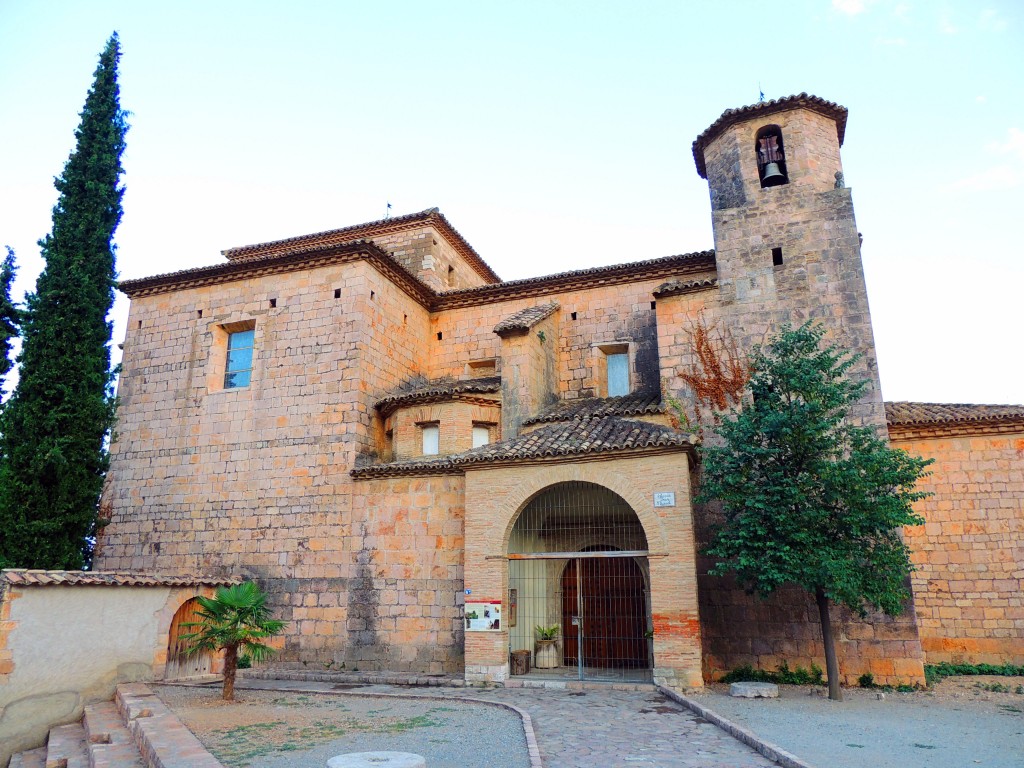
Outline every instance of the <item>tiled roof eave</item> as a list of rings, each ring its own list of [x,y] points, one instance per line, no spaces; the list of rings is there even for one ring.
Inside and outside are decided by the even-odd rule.
[[[966,435],[983,435],[1024,433],[1024,417],[1007,418],[969,419],[938,421],[901,422],[888,424],[888,433],[892,439],[936,438]]]
[[[464,289],[440,292],[430,308],[435,311],[482,305],[498,301],[549,296],[572,290],[579,290],[608,285],[614,285],[669,278],[709,271],[715,269],[715,255],[713,249],[643,261],[599,267]]]
[[[247,279],[264,275],[284,273],[359,260],[367,259],[383,274],[424,307],[429,307],[436,293],[410,273],[390,255],[371,242],[360,240],[344,244],[325,246],[288,254],[260,259],[234,261],[215,265],[119,282],[118,288],[131,298]]]
[[[20,587],[65,586],[147,586],[170,587],[207,586],[225,586],[240,583],[241,579],[234,577],[224,577],[200,575],[180,575],[119,571],[108,572],[100,571],[72,571],[25,569],[7,569],[0,572],[0,581],[7,585]]]
[[[693,462],[695,458],[694,445],[687,443],[671,443],[658,445],[558,452],[554,451],[539,455],[516,457],[485,458],[474,461],[457,460],[462,454],[432,463],[414,464],[382,464],[352,469],[349,474],[356,480],[364,480],[395,477],[452,474],[463,474],[468,471],[472,471],[511,466],[519,466],[562,462],[566,460],[593,460],[623,458],[633,455],[652,455],[671,452],[686,452]]]

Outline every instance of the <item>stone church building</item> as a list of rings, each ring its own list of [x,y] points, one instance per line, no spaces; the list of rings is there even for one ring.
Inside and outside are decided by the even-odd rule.
[[[131,301],[115,429],[95,569],[247,577],[267,588],[277,615],[289,621],[279,662],[334,668],[464,674],[467,680],[504,681],[515,651],[529,651],[535,673],[561,679],[655,680],[687,688],[735,666],[824,665],[815,608],[808,596],[793,591],[759,603],[727,580],[710,577],[700,552],[707,525],[691,501],[699,464],[693,438],[672,427],[665,397],[689,398],[680,373],[695,360],[691,331],[698,316],[730,333],[745,351],[785,323],[821,322],[830,340],[862,356],[854,373],[870,383],[854,418],[888,433],[894,445],[938,459],[923,487],[935,494],[919,506],[928,523],[907,532],[915,559],[914,602],[900,618],[857,618],[836,610],[841,670],[846,682],[869,670],[878,682],[921,682],[925,660],[1024,661],[1024,407],[883,403],[851,194],[841,177],[846,108],[803,94],[727,111],[692,144],[697,171],[710,185],[714,249],[521,280],[502,281],[438,209],[226,251],[224,263],[121,283]],[[537,626],[548,629],[555,642],[537,641]]]

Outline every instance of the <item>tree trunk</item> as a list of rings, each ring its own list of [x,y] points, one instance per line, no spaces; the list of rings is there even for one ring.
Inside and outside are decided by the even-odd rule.
[[[229,701],[234,701],[234,687],[237,669],[238,653],[238,648],[237,644],[232,644],[225,647],[224,668],[223,678],[224,682],[222,699]]]
[[[816,597],[819,613],[826,663],[826,669],[829,691],[829,699],[842,702],[843,697],[839,682],[839,672],[831,624],[829,600],[821,587],[816,589]]]

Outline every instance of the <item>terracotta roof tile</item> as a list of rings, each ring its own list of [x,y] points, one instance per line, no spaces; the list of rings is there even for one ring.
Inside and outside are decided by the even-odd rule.
[[[651,279],[677,277],[680,272],[684,274],[715,270],[715,251],[708,250],[641,261],[577,270],[530,278],[507,281],[495,284],[439,292],[431,309],[436,310],[475,305],[487,301],[496,301],[512,297],[549,295],[571,289],[580,289],[607,284],[612,285],[620,283]]]
[[[1024,405],[991,405],[922,403],[908,402],[885,402],[886,420],[891,426],[941,424],[1024,420]]]
[[[585,418],[551,424],[517,437],[480,447],[460,454],[434,459],[422,459],[375,465],[354,469],[349,473],[356,478],[367,478],[419,474],[444,474],[461,472],[478,465],[569,456],[670,447],[688,448],[692,445],[686,436],[666,426],[610,416],[601,418]]]
[[[800,107],[812,110],[836,121],[838,139],[840,146],[843,144],[848,114],[848,110],[839,104],[805,93],[766,101],[738,108],[727,110],[693,141],[693,154],[699,175],[707,179],[704,151],[707,146],[719,135],[732,125],[755,116],[766,116]]]
[[[656,288],[653,292],[654,297],[660,297],[690,293],[712,288],[717,285],[717,278],[706,278],[686,281],[674,279],[667,281]]]
[[[524,425],[611,416],[632,416],[646,414],[663,414],[660,391],[655,390],[628,394],[624,396],[608,398],[584,398],[559,401],[540,414],[524,421]]]
[[[425,402],[449,399],[454,396],[464,394],[492,393],[500,391],[502,381],[498,375],[465,380],[443,379],[422,382],[406,388],[400,389],[377,402],[374,407],[385,413],[389,413],[402,406],[417,402]]]
[[[493,330],[498,336],[516,335],[526,333],[533,326],[558,310],[560,306],[556,301],[551,303],[538,305],[521,310],[504,319],[495,326]]]
[[[30,586],[74,585],[79,586],[211,586],[230,585],[240,583],[241,579],[230,577],[168,575],[136,572],[70,571],[52,570],[8,569],[0,572],[0,578],[9,585]]]

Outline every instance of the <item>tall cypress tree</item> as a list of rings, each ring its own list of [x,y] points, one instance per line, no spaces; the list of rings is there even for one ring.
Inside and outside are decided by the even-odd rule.
[[[10,357],[12,346],[12,340],[18,335],[19,313],[11,298],[11,291],[16,270],[13,250],[7,245],[6,250],[6,256],[0,266],[0,385],[14,364]]]
[[[52,214],[52,232],[39,242],[45,262],[34,293],[27,297],[22,319],[19,384],[3,412],[0,465],[0,560],[17,567],[75,569],[87,564],[97,515],[97,504],[107,464],[104,441],[113,421],[114,405],[109,345],[112,329],[107,317],[113,302],[115,282],[114,233],[122,215],[121,161],[127,128],[126,113],[120,108],[117,72],[121,46],[115,32],[101,54],[76,133],[77,143],[55,185],[60,194]]]

